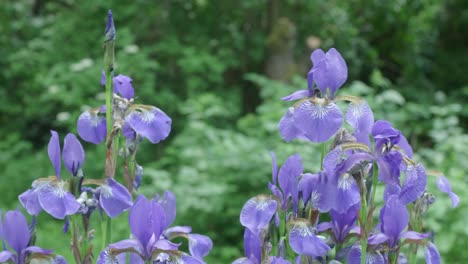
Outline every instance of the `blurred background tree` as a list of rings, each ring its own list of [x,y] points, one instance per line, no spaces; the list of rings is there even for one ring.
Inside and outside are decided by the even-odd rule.
[[[0,185],[2,210],[18,207],[17,196],[29,187],[34,178],[53,173],[45,149],[52,128],[63,135],[69,131],[76,132],[76,119],[83,109],[103,104],[103,90],[100,84],[103,51],[101,47],[107,9],[113,9],[117,31],[117,72],[132,76],[137,95],[144,103],[158,106],[173,118],[173,129],[170,139],[159,145],[144,144],[137,160],[145,167],[144,182],[141,192],[149,196],[167,189],[174,191],[178,198],[178,222],[192,225],[196,232],[211,235],[215,245],[207,263],[228,263],[242,254],[242,230],[238,221],[239,212],[245,201],[256,193],[266,192],[271,168],[268,150],[275,150],[280,162],[295,151],[302,154],[308,170],[317,170],[319,155],[315,147],[299,142],[284,144],[275,127],[288,107],[278,99],[306,85],[305,74],[310,68],[309,56],[313,49],[336,47],[346,59],[349,69],[348,85],[340,90],[341,94],[360,94],[368,100],[377,118],[388,119],[405,133],[427,167],[445,172],[463,200],[458,210],[451,210],[444,196],[429,210],[427,227],[436,231],[435,240],[446,262],[451,263],[468,259],[465,218],[468,213],[464,200],[468,198],[463,192],[467,182],[468,110],[464,105],[468,96],[468,45],[468,2],[461,0],[372,1],[266,0],[218,1],[202,0],[122,1],[26,0],[22,1],[4,0],[0,6],[0,166],[2,170]],[[60,234],[62,223],[42,215],[39,220],[38,242],[55,250],[69,257],[67,237]],[[101,178],[103,164],[94,162],[104,156],[102,147],[85,144],[87,159],[84,167],[88,177]],[[121,216],[115,225],[120,237],[128,237],[126,216]]]

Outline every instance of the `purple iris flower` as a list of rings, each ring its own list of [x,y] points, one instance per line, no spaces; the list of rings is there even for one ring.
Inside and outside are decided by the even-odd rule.
[[[52,254],[52,250],[46,250],[36,246],[29,246],[31,237],[27,221],[23,214],[18,210],[15,211],[8,211],[5,215],[3,221],[2,221],[0,213],[0,239],[5,244],[9,246],[9,250],[6,248],[0,252],[0,263],[8,263],[12,262],[18,264],[25,264],[32,260],[29,258],[34,254],[40,254],[41,258],[47,258],[50,262],[47,263],[67,263],[61,256],[56,256]]]
[[[275,257],[277,256],[268,256],[268,262],[262,262],[262,242],[258,234],[253,233],[250,229],[246,228],[244,234],[244,249],[245,257],[240,258],[235,260],[232,264],[259,264],[263,263],[276,264],[292,264],[281,256]]]
[[[241,224],[252,232],[252,233],[257,234],[263,229],[267,229],[271,220],[277,211],[278,207],[277,202],[271,196],[263,195],[259,195],[248,200],[241,210],[240,219]]]
[[[417,232],[413,231],[404,231],[408,225],[409,219],[409,214],[406,208],[405,204],[402,203],[397,195],[391,195],[387,200],[383,208],[381,209],[379,218],[380,220],[380,229],[381,233],[374,234],[369,237],[369,244],[374,245],[381,244],[386,242],[390,248],[395,248],[398,244],[401,239],[421,240],[427,238],[430,234],[421,234]]]
[[[58,219],[62,219],[67,215],[71,215],[77,212],[80,206],[73,195],[68,190],[68,183],[60,178],[61,163],[60,144],[57,132],[51,131],[52,135],[48,145],[48,151],[49,157],[55,169],[56,175],[45,178],[36,179],[33,183],[32,188],[23,193],[18,198],[30,215],[38,215],[43,208],[49,214]],[[64,162],[67,170],[73,174],[77,173],[81,168],[84,161],[84,152],[82,146],[73,134],[68,134],[65,139],[63,155]]]
[[[99,203],[101,207],[106,213],[109,217],[113,218],[119,215],[126,210],[132,206],[132,197],[128,190],[122,185],[116,181],[112,178],[107,178],[104,184],[98,188],[99,196]]]
[[[400,167],[403,163],[403,154],[399,151],[393,149],[394,146],[398,146],[408,158],[412,158],[412,150],[406,139],[399,130],[393,128],[391,124],[387,121],[381,120],[377,120],[373,126],[372,130],[372,134],[375,142],[374,151],[375,160],[379,169],[378,179],[388,184],[392,184],[394,185],[399,184],[400,171]]]
[[[403,164],[406,177],[402,185],[398,184],[388,184],[385,186],[384,197],[385,202],[391,195],[397,195],[401,203],[406,204],[413,202],[423,195],[426,190],[427,180],[427,176],[425,168],[420,164]]]
[[[458,196],[452,190],[450,183],[446,177],[442,176],[438,176],[437,179],[437,186],[441,192],[443,192],[448,194],[452,202],[452,207],[454,208],[458,205],[460,200]]]
[[[330,248],[323,240],[316,236],[316,229],[312,227],[308,219],[297,218],[291,222],[292,227],[289,233],[289,243],[294,252],[301,255],[316,257],[325,255],[330,249]]]
[[[347,256],[346,264],[360,264],[361,262],[361,246],[360,244],[356,244],[351,247],[351,248]],[[369,251],[371,252],[366,252],[366,264],[386,264],[387,262],[384,257],[380,252],[376,251],[375,252]]]
[[[337,243],[342,244],[345,240],[347,236],[351,231],[355,231],[358,233],[356,222],[359,209],[359,203],[348,208],[347,212],[341,213],[334,210],[330,211],[331,222],[326,222],[320,223],[317,227],[317,231],[322,232],[330,229],[333,231],[335,240]]]
[[[132,234],[134,238],[120,241],[110,245],[98,255],[97,264],[112,263],[125,263],[126,255],[128,253],[132,263],[145,263],[145,261],[149,261],[165,263],[177,263],[198,264],[204,263],[202,257],[208,254],[211,249],[212,245],[211,239],[205,236],[194,234],[189,234],[191,227],[175,227],[167,229],[168,225],[172,218],[176,209],[170,205],[175,205],[175,197],[171,194],[166,194],[159,202],[155,199],[149,200],[142,195],[139,196],[130,210],[129,219],[129,223]],[[175,244],[169,240],[178,236],[189,238],[189,250],[191,255],[178,251],[179,244]],[[161,204],[169,205],[165,208]]]
[[[102,142],[105,138],[107,134],[106,121],[105,114],[106,110],[104,105],[103,107],[94,108],[84,112],[79,116],[77,123],[77,129],[78,133],[82,139],[86,141],[94,144],[98,144]]]
[[[272,192],[278,199],[281,203],[281,207],[285,212],[291,205],[295,213],[297,210],[297,206],[299,197],[298,188],[298,183],[299,179],[303,172],[302,160],[299,154],[294,154],[289,157],[283,164],[278,173],[276,158],[273,152],[271,152],[272,160],[272,177],[273,183],[268,185]],[[281,189],[281,191],[277,186],[278,182]],[[288,202],[291,197],[291,204]]]
[[[431,242],[429,242],[424,249],[424,253],[426,261],[429,264],[440,264],[441,262],[441,257],[439,252],[435,245]]]
[[[135,133],[146,138],[151,142],[155,144],[167,138],[171,130],[171,125],[172,121],[170,117],[157,107],[144,105],[131,105],[125,117],[125,121],[122,125],[123,133],[125,137],[135,138]],[[99,115],[106,112],[102,107],[89,110],[80,115],[77,122],[78,133],[83,140],[95,144],[101,143],[105,138],[107,133],[105,116]]]
[[[342,125],[343,121],[343,115],[341,111],[332,99],[336,91],[343,85],[347,78],[347,67],[345,62],[341,55],[336,49],[332,48],[326,53],[319,49],[312,53],[311,58],[313,65],[312,69],[308,72],[308,90],[300,90],[281,99],[287,101],[303,99],[294,107],[289,108],[287,112],[280,121],[278,127],[283,138],[288,142],[296,138],[304,138],[314,142],[324,142],[336,133]],[[313,85],[315,82],[321,93],[321,97],[315,96]],[[327,88],[330,92],[328,98],[327,94]]]

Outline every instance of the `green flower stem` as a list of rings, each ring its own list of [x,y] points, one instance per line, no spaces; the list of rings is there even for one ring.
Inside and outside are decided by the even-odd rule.
[[[366,201],[365,196],[364,194],[362,198],[361,196],[361,208],[359,214],[360,215],[359,220],[360,218],[361,235],[360,239],[361,243],[361,264],[365,264],[366,262],[366,258],[367,238],[368,240],[366,224],[367,224],[367,203]]]
[[[375,198],[377,186],[378,178],[378,167],[376,162],[374,162],[372,166],[373,170],[372,175],[372,192],[370,204],[371,208],[373,206],[375,206]]]

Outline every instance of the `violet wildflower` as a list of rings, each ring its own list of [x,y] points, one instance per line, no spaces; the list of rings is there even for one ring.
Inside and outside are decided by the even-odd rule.
[[[9,246],[4,248],[4,250],[0,252],[0,263],[8,263],[12,262],[18,264],[24,264],[29,263],[34,259],[47,259],[51,263],[67,263],[61,256],[52,255],[52,250],[46,250],[39,247],[30,245],[31,236],[27,221],[23,214],[18,210],[14,211],[7,211],[2,222],[1,215],[0,216],[0,240],[2,240],[3,244]]]
[[[298,218],[287,224],[293,226],[289,232],[289,242],[293,251],[300,255],[304,255],[314,257],[322,256],[326,254],[331,248],[321,239],[316,235],[316,231],[307,219]]]
[[[77,129],[78,133],[82,139],[86,141],[94,144],[98,144],[102,142],[105,138],[107,133],[106,124],[105,111],[105,106],[102,107],[94,108],[84,112],[79,116],[77,123]]]
[[[182,227],[175,227],[171,230],[167,229],[168,223],[172,217],[172,213],[165,213],[175,211],[175,208],[166,207],[166,211],[155,199],[149,200],[140,194],[130,210],[129,219],[129,223],[132,234],[134,238],[120,241],[110,245],[98,255],[97,263],[125,263],[126,254],[130,254],[131,263],[143,263],[146,261],[176,263],[204,263],[202,257],[206,255],[211,250],[212,244],[211,240],[205,236],[189,233],[192,228]],[[189,239],[189,249],[192,255],[177,250],[180,244],[171,243],[170,239],[180,236],[185,237]],[[172,199],[175,198],[172,194],[166,194],[166,200],[168,205],[172,205]]]
[[[325,222],[321,223],[317,226],[317,230],[320,232],[331,229],[333,232],[335,242],[341,244],[344,242],[350,232],[354,232],[359,233],[358,226],[357,228],[356,222],[358,214],[359,208],[359,203],[348,208],[347,212],[341,213],[334,210],[330,211],[331,222]]]
[[[241,210],[240,219],[241,224],[255,234],[257,234],[263,229],[267,228],[271,220],[275,214],[278,208],[277,202],[269,196],[263,195],[259,195],[248,200]]]
[[[337,132],[342,125],[343,121],[343,115],[341,111],[332,99],[336,91],[343,85],[347,78],[347,67],[345,62],[340,53],[333,48],[326,53],[319,49],[312,53],[311,58],[313,65],[312,69],[308,72],[308,90],[301,90],[281,99],[287,101],[302,99],[293,107],[289,108],[287,112],[281,120],[278,127],[282,136],[286,141],[290,141],[295,138],[305,138],[313,142],[324,142]],[[313,86],[315,82],[320,93],[320,98],[315,92]],[[326,94],[329,89],[329,96]]]
[[[132,206],[132,199],[131,195],[127,189],[122,185],[116,181],[112,178],[107,178],[104,184],[98,187],[99,197],[99,203],[101,207],[106,213],[109,217],[113,218],[119,215],[126,210]]]
[[[134,97],[134,89],[132,85],[132,80],[130,77],[120,74],[113,78],[113,83],[114,93],[115,93],[126,99],[130,99]]]
[[[60,178],[61,165],[60,144],[57,132],[51,131],[52,135],[48,145],[48,154],[57,175],[46,178],[41,178],[34,181],[31,188],[19,196],[20,201],[30,215],[38,215],[43,208],[49,214],[58,219],[62,219],[67,215],[71,215],[78,211],[80,205],[69,191],[68,183]],[[72,173],[78,173],[84,160],[84,154],[82,146],[73,135],[68,134],[64,144],[64,162],[68,170]]]
[[[428,237],[428,234],[421,234],[417,232],[413,231],[404,231],[408,225],[409,221],[409,215],[405,205],[399,200],[398,196],[394,195],[389,197],[385,203],[384,207],[381,209],[379,218],[380,220],[380,229],[381,233],[375,234],[369,237],[369,244],[375,245],[380,244],[386,242],[390,248],[395,248],[398,244],[400,239],[422,240]]]

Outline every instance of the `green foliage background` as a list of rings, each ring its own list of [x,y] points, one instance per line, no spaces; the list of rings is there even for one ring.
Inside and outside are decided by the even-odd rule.
[[[214,1],[204,0],[140,1],[76,1],[6,0],[0,6],[0,194],[0,208],[8,211],[19,206],[17,196],[29,187],[33,179],[49,175],[53,172],[45,148],[52,128],[63,136],[69,131],[76,132],[76,119],[85,108],[103,104],[103,91],[100,84],[103,51],[101,47],[107,9],[113,10],[117,31],[117,72],[132,76],[139,102],[158,106],[173,118],[173,129],[168,140],[156,146],[144,142],[137,159],[144,167],[144,183],[140,192],[150,196],[167,189],[175,192],[178,198],[177,224],[192,225],[194,232],[208,235],[214,239],[214,249],[207,259],[207,263],[229,263],[242,254],[242,229],[238,221],[239,212],[245,201],[255,194],[265,192],[271,169],[269,151],[274,149],[280,162],[295,152],[302,154],[308,170],[317,170],[320,157],[316,147],[302,142],[284,143],[277,131],[277,123],[289,105],[278,99],[306,85],[304,76],[310,66],[309,57],[311,50],[305,41],[312,36],[319,38],[321,49],[336,47],[346,59],[350,72],[347,84],[339,93],[363,96],[373,108],[376,118],[389,120],[402,130],[418,153],[417,158],[430,169],[445,172],[461,199],[460,207],[453,211],[446,196],[437,193],[438,200],[427,214],[427,228],[435,230],[435,241],[446,263],[461,263],[468,258],[468,227],[464,222],[468,214],[466,203],[468,144],[467,123],[468,69],[468,3],[462,0],[381,1],[377,0],[332,1],[272,0]],[[283,41],[271,30],[280,18],[286,18],[296,29],[291,55],[295,63],[286,81],[273,81],[265,72],[269,56],[275,53],[270,41]],[[39,219],[38,243],[72,259],[68,249],[68,236],[61,233],[62,222],[42,214]],[[87,157],[84,167],[87,177],[100,178],[103,172],[103,147],[84,143]],[[128,237],[127,218],[124,214],[114,221],[114,240]],[[434,180],[428,186],[434,190]]]

